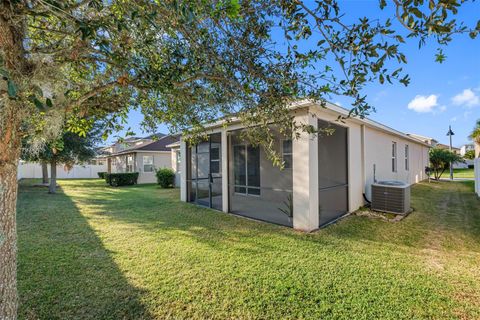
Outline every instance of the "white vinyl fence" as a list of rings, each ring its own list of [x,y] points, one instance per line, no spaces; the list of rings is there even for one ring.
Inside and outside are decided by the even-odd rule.
[[[475,191],[478,196],[480,196],[480,158],[476,158],[474,161],[474,166],[475,184]]]
[[[74,165],[69,171],[62,165],[57,165],[57,178],[59,179],[98,178],[98,172],[107,172],[107,165],[94,165],[87,164],[83,165]],[[19,180],[25,178],[42,178],[42,169],[40,163],[29,162],[25,162],[21,161],[18,166],[18,170],[17,179]],[[48,165],[49,178],[50,176],[50,165]]]

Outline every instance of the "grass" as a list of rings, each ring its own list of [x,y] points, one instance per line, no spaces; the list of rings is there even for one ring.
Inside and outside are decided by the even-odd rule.
[[[163,190],[153,185],[113,188],[106,187],[101,180],[63,180],[58,195],[48,195],[44,189],[28,186],[28,182],[21,184],[18,205],[18,230],[19,246],[18,273],[20,304],[19,317],[25,319],[196,319],[254,318],[367,319],[459,318],[480,319],[480,201],[473,195],[473,182],[450,182],[423,183],[413,187],[412,201],[416,211],[398,223],[352,216],[317,232],[306,234],[282,227],[248,220],[179,202],[177,189]]]
[[[454,178],[474,178],[474,170],[473,168],[470,168],[466,169],[454,169],[453,171],[454,175]],[[450,173],[449,170],[447,170],[442,174],[441,178],[448,178],[450,177]]]

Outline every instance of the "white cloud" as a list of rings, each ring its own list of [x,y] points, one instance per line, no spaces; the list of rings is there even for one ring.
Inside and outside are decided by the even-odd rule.
[[[433,112],[436,106],[438,106],[438,96],[433,94],[428,96],[417,95],[414,99],[410,101],[408,105],[408,109],[421,113],[424,113]]]
[[[444,105],[442,105],[441,107],[440,105],[439,111],[442,112],[446,111],[447,109],[448,108]]]
[[[470,89],[466,89],[462,91],[464,92],[458,94],[452,98],[452,103],[456,105],[461,105],[469,107],[472,107],[480,104],[480,98],[476,95],[474,91]]]

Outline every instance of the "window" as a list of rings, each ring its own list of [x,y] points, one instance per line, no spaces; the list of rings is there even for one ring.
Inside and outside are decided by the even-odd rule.
[[[409,169],[409,145],[405,145],[405,170],[408,171]]]
[[[220,145],[218,144],[213,144],[213,142],[210,148],[210,173],[215,174],[221,173],[220,172]]]
[[[234,148],[234,177],[235,191],[236,193],[252,195],[260,195],[260,152],[258,147],[243,145],[236,145]]]
[[[154,164],[153,166],[154,161],[153,156],[143,156],[143,171],[146,172],[153,172],[154,170]]]
[[[179,149],[176,153],[176,170],[179,174],[181,171],[181,165],[180,167],[181,157],[180,151]]]
[[[283,140],[282,143],[282,157],[284,164],[284,168],[287,169],[291,169],[292,167],[292,160],[293,162],[292,153],[292,140]]]
[[[392,142],[392,172],[397,172],[397,144],[396,142]]]
[[[128,155],[126,158],[126,172],[133,172],[134,170],[134,159],[133,155]]]

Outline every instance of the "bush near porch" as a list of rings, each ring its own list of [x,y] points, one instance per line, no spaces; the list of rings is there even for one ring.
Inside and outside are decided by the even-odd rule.
[[[58,195],[47,195],[43,190],[21,183],[18,205],[18,232],[19,244],[18,273],[20,304],[20,318],[102,319],[179,318],[208,319],[243,318],[288,318],[333,319],[346,318],[373,319],[452,318],[479,319],[480,313],[480,203],[473,193],[473,183],[447,182],[423,183],[412,187],[412,202],[416,211],[398,224],[354,216],[314,233],[305,234],[291,229],[245,219],[180,202],[177,189],[159,189],[157,185],[136,185],[124,188],[109,188],[100,181],[84,180],[63,181]]]
[[[167,188],[174,187],[175,179],[175,173],[172,169],[168,168],[162,168],[157,170],[156,169],[156,173],[157,183],[163,188]]]

